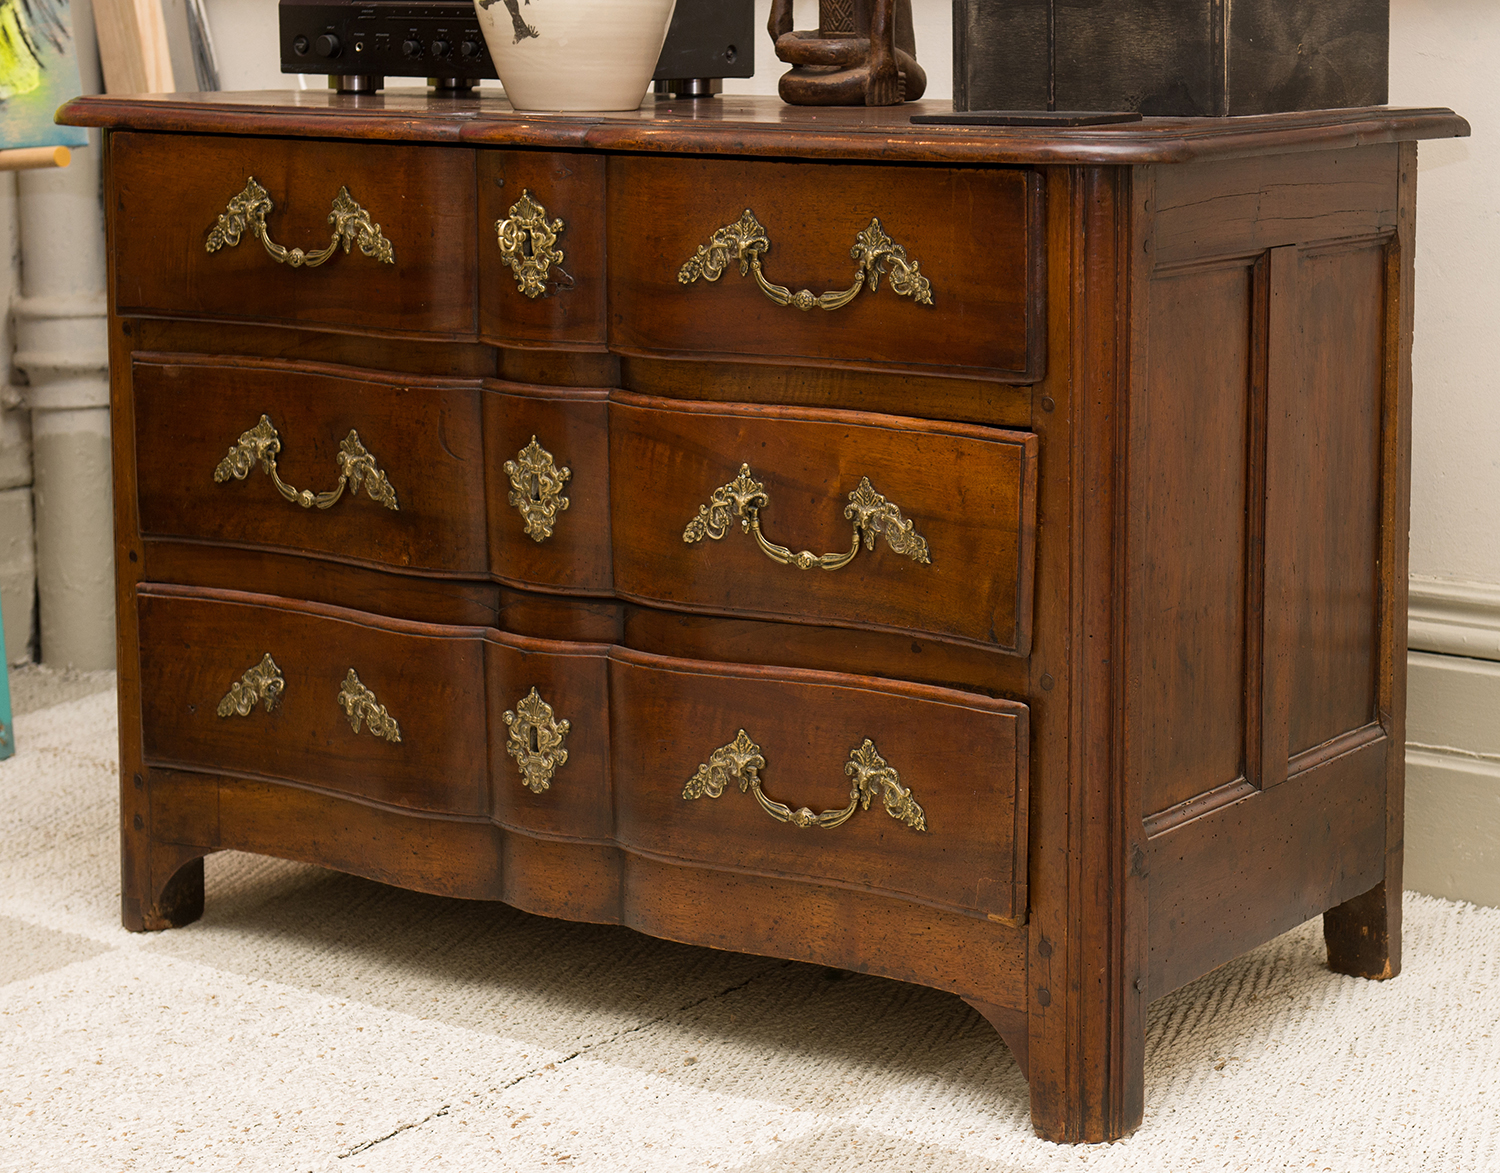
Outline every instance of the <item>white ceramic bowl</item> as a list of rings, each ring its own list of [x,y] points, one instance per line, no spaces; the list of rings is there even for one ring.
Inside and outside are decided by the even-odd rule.
[[[676,0],[475,0],[477,17],[508,98],[515,109],[537,111],[592,111],[633,110],[641,105],[663,45]]]

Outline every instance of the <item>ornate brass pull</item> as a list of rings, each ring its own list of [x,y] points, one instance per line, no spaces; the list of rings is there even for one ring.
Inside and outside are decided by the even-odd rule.
[[[246,230],[259,239],[273,260],[295,268],[319,266],[331,258],[341,243],[346,255],[356,243],[362,253],[382,263],[394,264],[392,245],[383,237],[379,223],[373,223],[368,212],[350,197],[347,187],[340,186],[327,219],[335,231],[327,248],[306,252],[299,248],[287,249],[271,240],[264,221],[275,206],[267,191],[251,176],[241,193],[234,197],[209,231],[205,243],[206,252],[213,253],[224,247],[236,247]]]
[[[719,797],[729,782],[737,782],[741,791],[751,791],[762,808],[774,818],[802,829],[816,827],[831,829],[847,821],[859,807],[867,810],[878,792],[889,815],[915,831],[927,831],[924,811],[900,780],[898,772],[881,756],[869,738],[851,752],[844,771],[853,780],[847,808],[816,813],[805,807],[795,809],[770,799],[763,791],[758,771],[767,765],[761,750],[741,728],[733,742],[715,750],[686,784],[683,793],[684,800]]]
[[[770,283],[763,274],[761,258],[771,247],[766,231],[748,207],[739,221],[719,228],[681,268],[677,277],[682,284],[692,284],[700,278],[716,282],[732,261],[738,261],[742,277],[751,273],[762,292],[776,304],[807,311],[815,307],[831,311],[850,303],[868,281],[871,292],[876,291],[889,266],[889,284],[894,293],[925,305],[933,305],[930,282],[919,270],[919,262],[908,261],[905,250],[887,235],[876,217],[858,235],[849,255],[857,261],[854,283],[847,289],[816,294],[806,289],[794,292],[788,288]]]
[[[245,672],[240,679],[232,684],[228,692],[220,701],[217,708],[218,717],[225,718],[236,715],[242,717],[250,715],[257,704],[263,702],[268,713],[274,709],[285,689],[285,679],[276,663],[268,652],[258,664]]]
[[[561,491],[572,474],[569,467],[556,467],[552,454],[540,446],[534,434],[529,444],[517,454],[516,460],[507,460],[503,467],[512,485],[508,498],[509,504],[519,511],[525,522],[524,532],[539,544],[552,535],[557,514],[568,509],[570,501]]]
[[[362,720],[373,735],[398,744],[401,740],[398,723],[378,701],[374,693],[360,681],[354,669],[350,668],[337,696],[355,734],[360,733]]]
[[[514,272],[520,292],[531,300],[543,295],[552,265],[561,266],[565,253],[555,248],[558,237],[567,227],[561,218],[547,222],[547,210],[530,196],[529,190],[524,188],[520,200],[510,208],[508,218],[496,221],[497,236],[502,259]]]
[[[548,790],[555,772],[568,761],[568,753],[564,745],[571,727],[569,720],[556,720],[551,706],[540,697],[534,686],[527,696],[517,703],[516,710],[503,712],[503,720],[509,728],[507,752],[515,759],[523,784],[535,794]]]
[[[853,542],[848,552],[817,555],[805,550],[800,552],[769,542],[762,533],[758,512],[769,504],[764,485],[754,479],[748,464],[742,464],[735,480],[718,488],[684,530],[683,541],[690,544],[708,538],[721,541],[738,516],[742,530],[752,533],[760,549],[773,561],[803,569],[837,570],[850,563],[858,553],[862,540],[867,550],[873,551],[877,534],[883,534],[891,550],[921,564],[930,564],[927,541],[914,530],[914,522],[903,517],[898,507],[874,490],[866,476],[851,494],[843,515],[853,522]]]
[[[281,450],[281,440],[269,417],[263,414],[255,427],[243,433],[214,470],[215,483],[223,483],[229,479],[244,480],[258,462],[284,498],[303,507],[329,508],[340,499],[347,485],[352,485],[352,492],[357,495],[363,483],[370,498],[392,510],[399,510],[395,490],[363,445],[356,430],[351,430],[341,444],[337,459],[340,476],[335,489],[316,494],[309,490],[298,490],[281,480],[275,459]]]

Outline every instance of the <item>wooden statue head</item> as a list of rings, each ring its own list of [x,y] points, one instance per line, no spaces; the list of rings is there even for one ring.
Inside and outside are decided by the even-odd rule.
[[[779,94],[786,103],[802,105],[892,105],[921,97],[926,85],[926,74],[916,60],[911,0],[819,0],[819,28],[815,31],[792,31],[793,0],[773,0],[768,27],[778,58],[794,66],[779,82]]]

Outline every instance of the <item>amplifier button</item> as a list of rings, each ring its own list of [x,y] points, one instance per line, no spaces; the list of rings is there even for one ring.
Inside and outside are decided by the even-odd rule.
[[[480,56],[482,51],[482,46],[478,43],[471,40],[465,40],[461,45],[460,50],[461,56],[465,59],[474,59]]]
[[[413,39],[408,39],[403,42],[402,49],[404,55],[408,58],[416,58],[422,56],[424,47],[420,41]]]
[[[452,47],[448,41],[439,38],[432,43],[431,52],[434,57],[445,58],[450,54]]]
[[[318,37],[315,43],[315,49],[320,56],[327,58],[333,58],[339,55],[341,48],[339,38],[331,34],[325,34]]]

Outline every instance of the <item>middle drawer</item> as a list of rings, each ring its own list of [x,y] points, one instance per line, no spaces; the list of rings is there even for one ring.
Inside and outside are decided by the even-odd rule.
[[[140,529],[145,537],[249,546],[428,574],[491,580],[523,589],[616,597],[674,610],[836,627],[896,630],[1022,655],[1030,645],[1038,441],[1029,433],[860,412],[671,400],[626,392],[410,377],[266,360],[139,354],[133,364]]]

